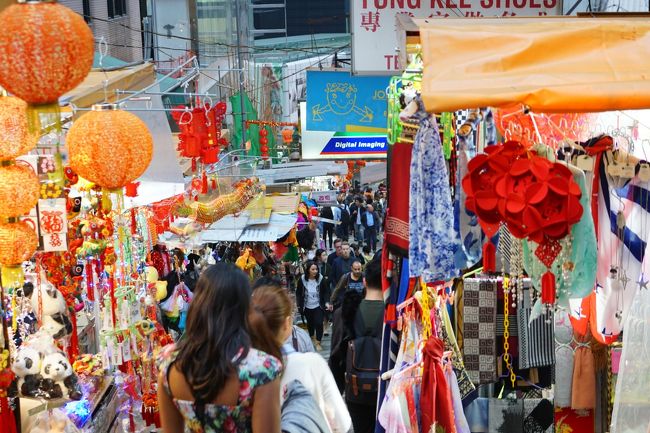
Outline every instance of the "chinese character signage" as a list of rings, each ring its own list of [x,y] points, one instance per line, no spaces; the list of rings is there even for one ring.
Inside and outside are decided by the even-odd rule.
[[[344,71],[307,71],[307,129],[317,131],[357,132],[361,130],[368,132],[368,128],[379,128],[378,132],[385,133],[387,122],[386,113],[387,109],[386,92],[390,77],[383,76],[363,77],[353,76]]]
[[[562,2],[558,0],[351,0],[352,44],[352,69],[355,74],[392,74],[401,68],[398,62],[396,27],[396,14],[405,14],[417,18],[468,18],[491,17],[535,17],[561,14]]]

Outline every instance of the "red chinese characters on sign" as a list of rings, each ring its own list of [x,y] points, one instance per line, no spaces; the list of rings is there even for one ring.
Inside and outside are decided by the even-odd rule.
[[[380,17],[380,13],[378,11],[372,12],[374,11],[368,11],[361,14],[361,27],[368,31],[372,32],[376,32],[380,25],[379,21]]]
[[[60,235],[57,233],[55,233],[51,235],[49,239],[49,245],[52,247],[58,247],[62,245],[62,241]]]
[[[63,212],[59,211],[41,211],[41,227],[44,233],[60,233],[63,231],[64,227],[63,228],[64,223]]]

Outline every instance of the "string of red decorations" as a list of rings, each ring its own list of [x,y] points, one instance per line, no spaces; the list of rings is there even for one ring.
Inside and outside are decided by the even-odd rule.
[[[246,120],[244,121],[247,128],[250,124],[252,124],[264,126],[269,126],[273,128],[276,127],[297,127],[298,125],[297,123],[287,122],[264,121],[262,121],[264,120]]]

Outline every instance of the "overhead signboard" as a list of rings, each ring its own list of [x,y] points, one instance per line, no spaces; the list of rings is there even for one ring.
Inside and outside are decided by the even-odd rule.
[[[324,206],[333,205],[337,204],[337,198],[338,194],[337,191],[312,191],[311,194],[311,199],[315,201],[319,206]]]
[[[386,76],[364,77],[353,76],[347,71],[307,71],[307,103],[301,107],[302,142],[303,148],[302,159],[377,159],[386,158],[388,144],[386,135],[387,113],[386,90],[390,78]]]
[[[398,61],[396,28],[395,23],[397,14],[407,14],[416,18],[458,18],[543,16],[562,15],[562,0],[352,0],[351,5],[352,53],[352,69],[354,74],[365,75],[391,75],[402,68]]]

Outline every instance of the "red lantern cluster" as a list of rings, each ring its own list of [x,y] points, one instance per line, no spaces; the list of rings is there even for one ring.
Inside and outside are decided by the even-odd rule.
[[[219,149],[228,145],[227,141],[221,137],[221,127],[223,123],[227,108],[226,102],[218,102],[213,108],[209,103],[201,104],[197,104],[197,107],[186,111],[176,111],[172,113],[172,116],[177,123],[180,129],[178,149],[182,157],[191,158],[194,163],[197,159],[204,164],[212,164],[218,162]]]
[[[482,228],[489,237],[493,237],[498,230],[500,223],[505,223],[512,235],[518,238],[526,238],[539,244],[535,255],[550,269],[561,248],[558,241],[568,235],[573,224],[578,223],[582,216],[583,209],[580,203],[581,191],[571,172],[564,164],[551,162],[544,158],[528,152],[520,142],[512,142],[488,147],[485,154],[478,155],[468,162],[468,173],[462,181],[463,188],[467,195],[466,204],[467,209],[475,213]],[[548,303],[554,302],[554,276],[548,271],[542,280],[543,302]],[[495,267],[494,247],[489,240],[484,247],[484,270],[493,272]]]
[[[260,149],[261,158],[264,160],[268,160],[269,156],[268,138],[268,131],[265,127],[261,127],[259,131],[259,135]]]

